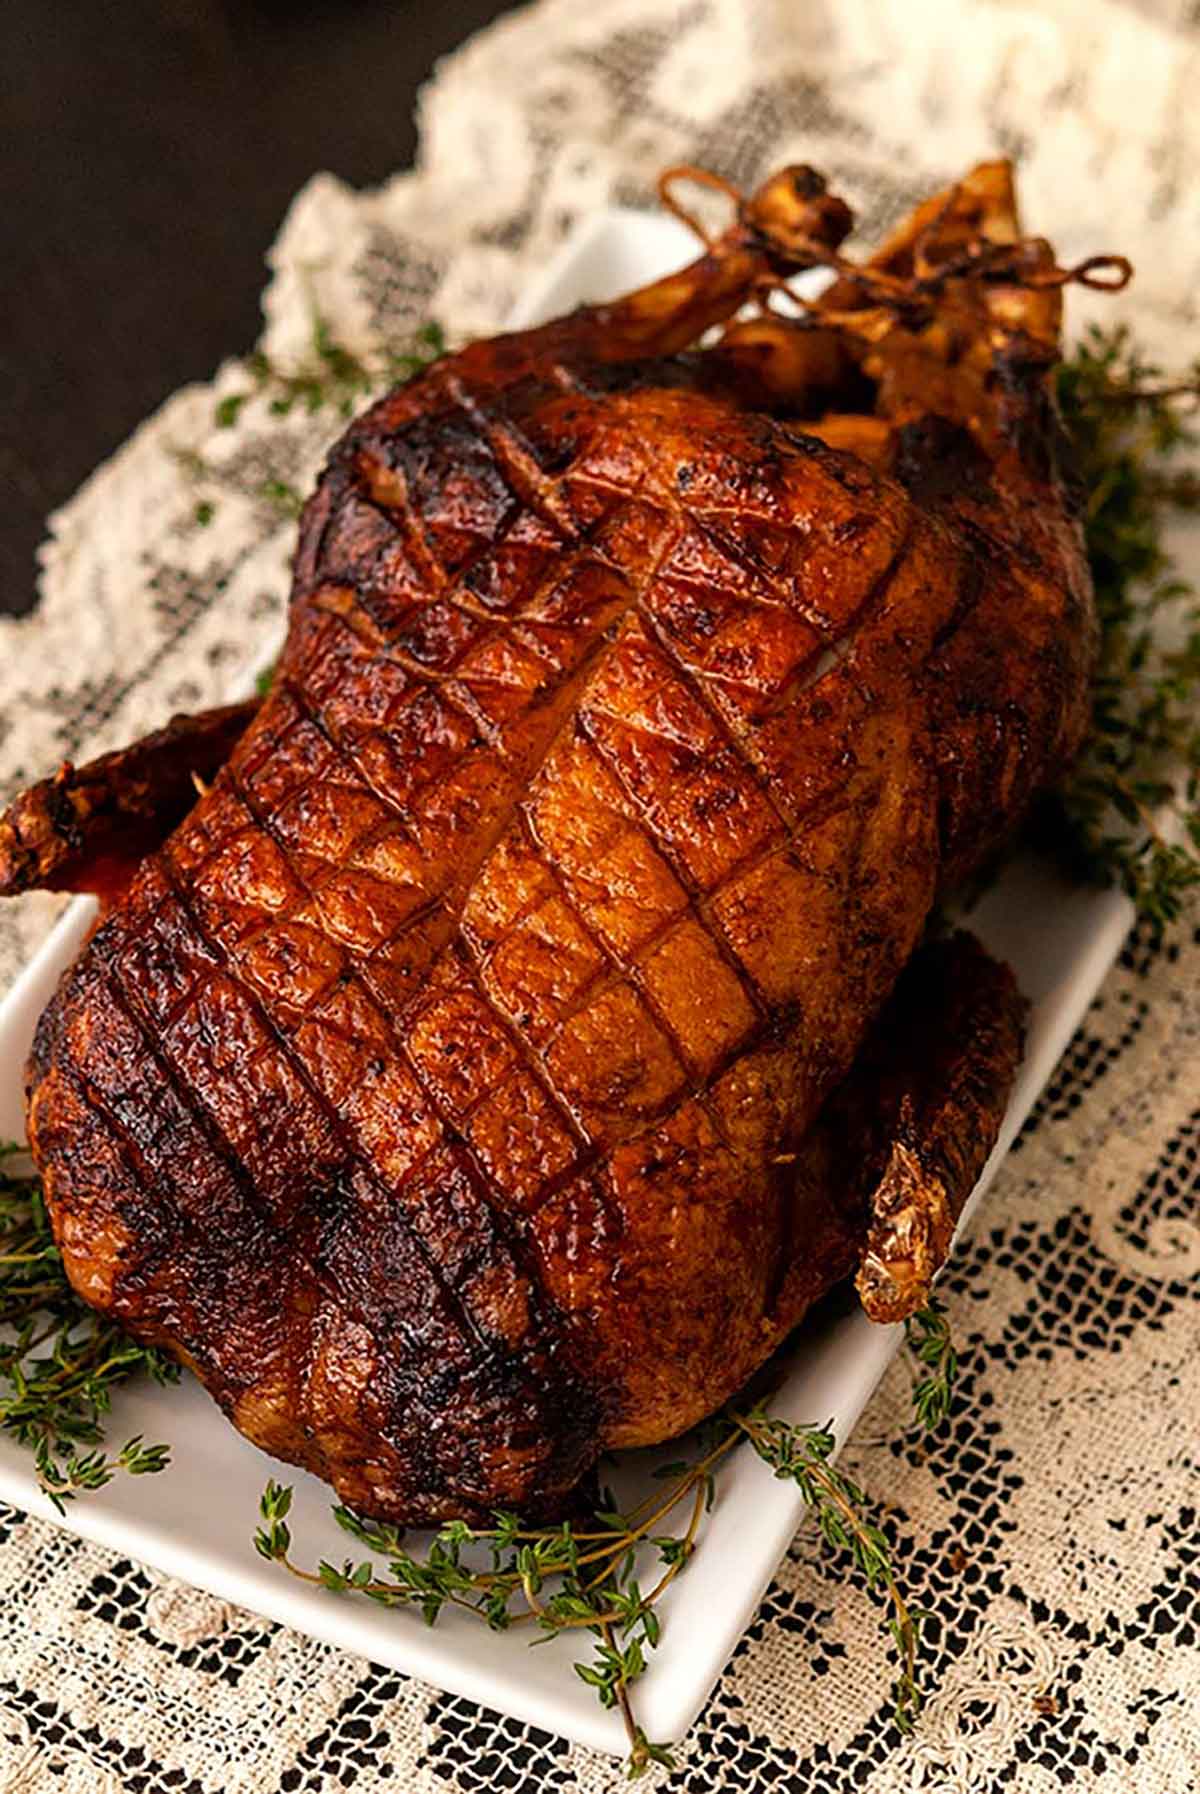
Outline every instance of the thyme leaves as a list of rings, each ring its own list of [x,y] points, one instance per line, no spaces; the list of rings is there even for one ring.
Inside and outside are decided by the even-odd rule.
[[[950,1410],[959,1366],[958,1357],[944,1306],[936,1296],[931,1294],[923,1307],[905,1321],[906,1344],[924,1373],[913,1383],[912,1400],[916,1420],[921,1427],[933,1431],[946,1418]]]
[[[117,1474],[147,1475],[164,1469],[170,1455],[166,1445],[148,1445],[137,1435],[112,1454],[101,1448],[114,1389],[136,1376],[147,1373],[160,1383],[178,1379],[179,1367],[157,1350],[143,1346],[83,1302],[69,1284],[50,1227],[38,1179],[15,1168],[24,1149],[0,1144],[0,1354],[0,1429],[32,1452],[40,1486],[60,1513],[77,1494],[103,1487]]]
[[[833,1552],[845,1552],[870,1593],[883,1595],[889,1610],[886,1625],[898,1659],[893,1692],[893,1720],[902,1733],[912,1732],[923,1702],[918,1670],[919,1639],[929,1615],[910,1604],[899,1583],[887,1537],[871,1514],[868,1498],[860,1486],[834,1463],[836,1444],[831,1421],[826,1427],[791,1425],[772,1415],[761,1404],[744,1413],[732,1411],[734,1421],[778,1478],[792,1480],[815,1518],[822,1540]]]
[[[834,1464],[835,1440],[831,1428],[788,1424],[760,1404],[742,1411],[731,1407],[696,1433],[694,1456],[663,1467],[665,1489],[655,1488],[628,1514],[605,1500],[583,1522],[526,1528],[514,1513],[496,1512],[491,1527],[473,1528],[458,1520],[443,1526],[420,1554],[410,1550],[403,1531],[335,1507],[337,1523],[371,1555],[306,1569],[292,1556],[291,1490],[271,1480],[263,1492],[255,1545],[260,1554],[307,1582],[390,1607],[411,1607],[433,1625],[447,1607],[463,1608],[494,1630],[527,1627],[539,1634],[531,1642],[582,1631],[594,1640],[590,1658],[574,1662],[575,1672],[605,1708],[619,1711],[626,1734],[628,1775],[635,1780],[655,1764],[674,1766],[669,1745],[650,1742],[636,1718],[632,1691],[663,1635],[656,1606],[697,1549],[719,1464],[746,1442],[779,1478],[792,1481],[816,1518],[822,1539],[834,1552],[844,1552],[868,1589],[886,1599],[886,1623],[897,1657],[892,1716],[901,1731],[911,1730],[921,1706],[918,1666],[919,1635],[928,1616],[910,1604],[902,1590],[886,1535],[872,1517],[865,1491]]]
[[[1179,513],[1200,513],[1200,482],[1193,459],[1200,440],[1200,359],[1179,380],[1168,380],[1141,355],[1127,326],[1091,329],[1058,371],[1059,400],[1085,496],[1084,529],[1101,628],[1100,656],[1093,687],[1091,733],[1074,768],[1034,819],[1034,839],[1051,848],[1075,879],[1123,888],[1155,939],[1178,920],[1185,894],[1200,882],[1200,593],[1177,569],[1167,539],[1168,524]]]
[[[433,320],[420,325],[402,348],[386,347],[376,354],[360,354],[337,340],[327,319],[314,311],[308,357],[294,367],[282,366],[261,349],[246,357],[241,365],[247,385],[220,397],[214,408],[214,421],[219,428],[233,428],[250,402],[261,401],[272,418],[288,417],[295,409],[313,415],[327,409],[346,419],[353,415],[365,398],[386,386],[411,378],[446,353],[447,345],[442,327]]]

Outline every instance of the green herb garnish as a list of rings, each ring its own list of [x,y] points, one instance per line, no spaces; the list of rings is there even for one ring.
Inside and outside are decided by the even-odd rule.
[[[913,1383],[912,1400],[916,1420],[924,1429],[933,1430],[949,1415],[958,1369],[958,1358],[943,1305],[932,1293],[923,1308],[905,1321],[906,1344],[925,1373]]]
[[[870,1592],[883,1594],[890,1610],[886,1624],[897,1655],[898,1667],[893,1690],[893,1719],[901,1733],[911,1732],[923,1703],[916,1664],[921,1628],[931,1616],[909,1604],[898,1583],[887,1538],[870,1514],[867,1498],[860,1486],[834,1465],[835,1438],[831,1427],[793,1426],[771,1416],[761,1404],[744,1414],[733,1412],[733,1417],[761,1458],[773,1467],[776,1477],[791,1479],[815,1516],[822,1539],[833,1551],[845,1551]]]
[[[300,493],[289,483],[276,477],[263,482],[259,489],[260,496],[275,507],[285,517],[294,519],[298,518],[303,508],[304,501]]]
[[[1140,358],[1126,327],[1106,331],[1093,328],[1058,373],[1059,399],[1086,493],[1085,534],[1101,626],[1101,655],[1095,682],[1091,736],[1069,777],[1034,820],[1034,839],[1052,846],[1075,878],[1123,888],[1156,938],[1179,917],[1182,895],[1200,881],[1200,595],[1176,570],[1164,538],[1172,512],[1200,510],[1200,477],[1189,461],[1200,441],[1193,423],[1200,405],[1200,361],[1177,383]]]
[[[388,348],[373,356],[359,355],[336,340],[326,319],[315,313],[312,326],[310,360],[296,367],[283,369],[259,349],[243,360],[242,368],[250,384],[242,390],[224,396],[215,405],[214,420],[219,427],[232,427],[249,401],[261,398],[272,416],[285,417],[297,408],[312,415],[330,407],[343,417],[350,417],[366,396],[386,386],[413,376],[446,353],[446,340],[440,325],[432,321],[419,326],[407,348]]]
[[[250,404],[260,405],[264,424],[289,416],[295,409],[309,415],[330,411],[342,419],[351,416],[369,396],[416,375],[446,353],[447,343],[441,327],[433,321],[421,325],[402,349],[390,347],[366,357],[337,342],[326,319],[314,313],[308,358],[295,367],[283,368],[258,349],[239,363],[246,385],[221,397],[214,405],[213,420],[218,428],[233,428]],[[242,492],[240,472],[187,447],[170,451],[198,495],[189,519],[200,528],[210,524],[216,512],[211,494],[220,489]],[[304,496],[281,472],[262,479],[255,494],[288,521],[296,520],[303,508]]]
[[[41,1487],[61,1513],[78,1492],[100,1488],[121,1470],[136,1475],[160,1471],[169,1459],[166,1445],[147,1446],[136,1436],[111,1457],[100,1449],[113,1389],[144,1371],[161,1383],[178,1379],[179,1367],[156,1350],[142,1346],[82,1302],[68,1283],[54,1242],[38,1181],[11,1168],[24,1149],[0,1144],[0,1327],[0,1428],[32,1451]]]
[[[695,1455],[660,1471],[668,1485],[623,1514],[609,1495],[583,1523],[527,1528],[514,1513],[496,1512],[491,1528],[473,1528],[456,1521],[443,1526],[421,1556],[409,1551],[402,1530],[358,1517],[345,1507],[333,1508],[338,1524],[372,1555],[303,1569],[291,1556],[290,1488],[268,1481],[261,1500],[256,1550],[304,1581],[391,1607],[412,1606],[432,1625],[448,1604],[470,1612],[494,1630],[526,1626],[540,1634],[531,1643],[578,1630],[594,1638],[592,1657],[573,1666],[605,1708],[619,1710],[627,1733],[629,1776],[634,1780],[655,1763],[674,1766],[668,1746],[650,1742],[635,1718],[630,1691],[662,1637],[655,1605],[692,1557],[713,1495],[717,1466],[745,1440],[780,1478],[792,1481],[816,1516],[822,1538],[834,1551],[845,1552],[870,1591],[882,1594],[890,1608],[887,1625],[899,1659],[892,1713],[899,1729],[910,1731],[922,1703],[917,1674],[918,1633],[926,1616],[909,1606],[899,1586],[886,1536],[871,1518],[863,1490],[832,1463],[836,1440],[829,1427],[789,1425],[759,1405],[742,1412],[731,1408],[697,1431]],[[644,1589],[639,1578],[647,1559],[654,1560],[654,1580]]]

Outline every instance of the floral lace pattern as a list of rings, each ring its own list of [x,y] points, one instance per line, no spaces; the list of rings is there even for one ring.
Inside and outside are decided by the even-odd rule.
[[[1200,1051],[1200,909],[1168,952],[1131,944],[1029,1122],[943,1285],[964,1364],[952,1419],[927,1443],[907,1432],[907,1370],[896,1362],[851,1442],[850,1468],[882,1503],[912,1597],[932,1612],[926,1714],[906,1741],[891,1726],[877,1610],[803,1530],[671,1774],[657,1780],[682,1794],[857,1787],[875,1794],[1046,1794],[1068,1787],[1192,1794],[1200,1784],[1200,1564],[1196,1415],[1200,1408],[1200,1112],[1192,1069]],[[1188,103],[1200,66],[1194,6],[1182,0],[964,0],[954,8],[873,0],[544,0],[497,23],[442,66],[422,103],[420,168],[362,195],[320,175],[296,198],[273,252],[264,347],[283,366],[307,358],[318,311],[341,343],[371,355],[434,315],[457,337],[493,328],[575,218],[613,200],[646,204],[656,169],[685,159],[745,183],[788,158],[816,162],[856,201],[865,231],[874,231],[936,182],[996,147],[1019,157],[1027,214],[1070,257],[1112,247],[1140,266],[1129,300],[1141,335],[1177,361],[1200,323],[1200,113]],[[526,1789],[596,1794],[622,1785],[618,1765],[255,1618],[18,1514],[0,1509],[0,1790],[200,1794],[309,1794],[357,1785],[469,1794]],[[37,612],[0,625],[0,792],[235,691],[281,631],[292,539],[291,492],[308,487],[341,417],[251,398],[224,427],[214,408],[248,381],[235,364],[175,395],[52,521]],[[44,932],[58,900],[39,896],[0,908],[0,980],[10,977]]]

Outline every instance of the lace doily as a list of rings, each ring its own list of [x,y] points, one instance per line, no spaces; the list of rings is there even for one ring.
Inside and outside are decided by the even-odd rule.
[[[1195,1454],[1200,1403],[1200,1119],[1191,1068],[1200,1052],[1200,908],[1168,954],[1129,949],[1006,1165],[943,1287],[965,1359],[961,1394],[945,1434],[923,1447],[906,1437],[906,1371],[892,1367],[849,1451],[854,1472],[889,1509],[912,1597],[936,1614],[928,1668],[934,1698],[910,1740],[890,1728],[877,1611],[803,1531],[666,1784],[681,1791],[862,1788],[873,1794],[1048,1794],[1066,1786],[1192,1794],[1200,1784],[1200,1555]],[[1019,157],[1027,217],[1068,259],[1104,248],[1129,253],[1140,271],[1125,303],[1144,338],[1175,363],[1196,349],[1200,284],[1200,42],[1186,1],[1046,0],[1041,4],[864,0],[545,0],[500,21],[441,66],[421,105],[422,164],[370,194],[318,175],[295,200],[273,252],[264,346],[283,365],[309,357],[314,311],[344,344],[371,356],[434,315],[456,336],[492,329],[575,218],[613,200],[645,204],[660,166],[696,160],[743,184],[789,158],[816,162],[854,199],[868,235],[935,184],[997,148]],[[20,1515],[0,1509],[0,1788],[7,1794],[180,1790],[180,1794],[312,1794],[353,1785],[470,1794],[506,1789],[596,1794],[622,1786],[619,1766],[247,1615]],[[64,758],[119,745],[167,716],[229,696],[281,626],[294,524],[279,502],[308,484],[341,418],[252,400],[223,428],[214,406],[248,382],[232,362],[208,385],[176,394],[52,521],[37,612],[0,625],[0,782],[12,790]],[[0,909],[0,981],[9,978],[49,924],[56,900],[38,896]]]

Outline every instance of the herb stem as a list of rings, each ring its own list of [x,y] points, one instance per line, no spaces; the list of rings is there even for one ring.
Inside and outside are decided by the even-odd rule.
[[[613,1683],[617,1705],[620,1712],[628,1744],[628,1771],[630,1779],[638,1778],[647,1768],[649,1759],[644,1747],[644,1736],[634,1717],[628,1691],[628,1678],[623,1669]],[[613,1655],[618,1655],[615,1639],[611,1624],[606,1620],[601,1623],[600,1630],[604,1643]]]
[[[1095,402],[1106,405],[1136,407],[1140,405],[1151,406],[1190,397],[1200,405],[1200,386],[1194,381],[1183,381],[1176,383],[1158,386],[1137,385],[1123,386],[1114,384],[1106,391],[1097,395]]]
[[[894,1721],[901,1732],[911,1732],[923,1701],[917,1679],[918,1630],[921,1616],[909,1606],[895,1574],[887,1541],[879,1527],[864,1514],[863,1492],[830,1462],[836,1441],[830,1428],[794,1427],[771,1417],[760,1407],[745,1413],[730,1409],[730,1417],[777,1476],[795,1481],[807,1506],[813,1509],[825,1542],[847,1550],[870,1590],[882,1589],[892,1611],[887,1627],[897,1651],[898,1669],[894,1686]]]
[[[737,1432],[732,1433],[694,1467],[682,1484],[674,1487],[668,1496],[655,1507],[648,1517],[619,1536],[608,1535],[612,1541],[606,1549],[580,1555],[577,1560],[580,1566],[618,1556],[645,1537],[650,1530],[674,1510],[696,1482],[700,1482],[703,1493],[703,1480],[712,1468],[738,1441]]]
[[[1181,380],[1167,380],[1140,358],[1127,328],[1091,329],[1058,371],[1058,397],[1086,502],[1083,527],[1100,623],[1100,657],[1092,691],[1092,729],[1080,755],[1058,791],[1044,798],[1033,818],[1032,839],[1058,858],[1071,878],[1123,888],[1156,939],[1179,918],[1184,893],[1200,882],[1200,735],[1195,722],[1200,685],[1200,596],[1173,566],[1164,531],[1171,510],[1200,510],[1200,482],[1190,465],[1179,473],[1177,459],[1200,446],[1194,418],[1200,396],[1200,362]],[[1163,814],[1170,808],[1182,823],[1178,840],[1164,835]]]

